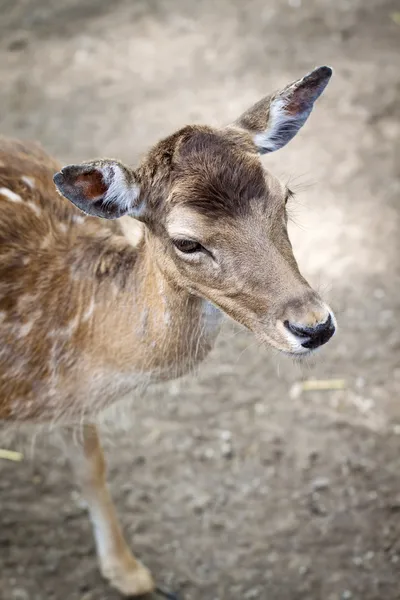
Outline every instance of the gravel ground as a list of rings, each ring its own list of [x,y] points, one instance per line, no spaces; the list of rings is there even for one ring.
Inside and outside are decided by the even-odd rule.
[[[340,332],[312,363],[299,366],[257,345],[250,334],[227,322],[216,348],[196,374],[158,389],[121,410],[121,423],[104,424],[112,491],[128,538],[139,557],[152,569],[159,583],[181,592],[184,600],[394,600],[400,599],[400,368],[399,151],[400,125],[399,14],[395,2],[380,0],[246,0],[186,0],[85,0],[0,0],[0,132],[17,137],[37,139],[66,164],[99,155],[116,156],[133,164],[150,144],[188,122],[225,123],[263,95],[321,64],[333,65],[335,76],[304,130],[287,148],[264,159],[267,167],[289,180],[298,194],[292,206],[291,236],[303,273],[323,292],[337,313]],[[43,434],[36,437],[34,456],[19,463],[0,461],[0,600],[117,600],[98,574],[89,522],[56,441]],[[300,392],[297,382],[308,378],[346,380],[342,390]],[[25,434],[10,442],[0,437],[0,447],[25,448]]]

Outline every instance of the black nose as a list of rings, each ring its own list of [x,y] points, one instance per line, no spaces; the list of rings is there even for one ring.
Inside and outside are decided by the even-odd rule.
[[[335,331],[335,327],[331,315],[328,318],[325,322],[313,327],[304,327],[300,325],[290,323],[289,321],[285,321],[284,324],[290,332],[300,338],[304,338],[304,341],[301,343],[302,347],[309,349],[314,349],[326,343],[331,338]]]

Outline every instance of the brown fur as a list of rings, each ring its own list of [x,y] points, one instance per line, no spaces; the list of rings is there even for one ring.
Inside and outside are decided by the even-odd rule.
[[[171,203],[182,203],[205,215],[215,218],[231,216],[244,215],[249,212],[251,205],[251,200],[265,197],[267,193],[267,188],[261,164],[253,149],[253,153],[246,152],[246,145],[233,142],[231,138],[223,133],[214,131],[210,128],[192,128],[182,134],[179,155],[172,164],[172,192],[170,196]]]
[[[161,141],[150,151],[136,171],[115,161],[102,160],[62,168],[37,145],[0,139],[0,381],[0,419],[13,421],[54,422],[64,425],[70,456],[86,497],[95,527],[97,548],[103,573],[124,594],[140,594],[152,589],[153,583],[148,571],[133,558],[123,538],[105,485],[104,460],[95,427],[89,423],[98,413],[125,395],[130,395],[154,381],[170,379],[185,373],[206,356],[218,335],[221,310],[253,331],[259,339],[289,353],[303,353],[302,340],[288,331],[287,322],[310,330],[324,326],[329,310],[300,274],[286,233],[286,188],[261,166],[252,128],[267,128],[272,97],[257,104],[232,127],[221,129],[190,125]],[[295,84],[290,111],[315,98],[315,84],[326,86],[326,71]],[[87,213],[113,218],[125,213],[120,222],[87,216],[57,193],[52,179],[56,171],[55,181],[62,192]],[[182,254],[175,242],[187,238],[203,246],[199,253]],[[143,236],[134,245],[131,213],[142,222]],[[81,426],[81,438],[75,440],[70,428]],[[280,138],[273,123],[273,144]]]

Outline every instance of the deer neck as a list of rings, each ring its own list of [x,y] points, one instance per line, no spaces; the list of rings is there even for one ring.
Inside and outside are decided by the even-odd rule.
[[[103,357],[106,361],[120,371],[127,372],[131,371],[145,373],[155,380],[166,380],[182,375],[204,359],[212,347],[218,334],[223,313],[208,301],[193,295],[171,283],[165,276],[153,256],[148,241],[144,238],[136,249],[130,249],[136,253],[134,264],[128,250],[126,259],[120,263],[120,273],[116,272],[108,283],[108,289],[97,309],[97,322]],[[129,276],[125,277],[123,273],[125,268],[130,269]]]

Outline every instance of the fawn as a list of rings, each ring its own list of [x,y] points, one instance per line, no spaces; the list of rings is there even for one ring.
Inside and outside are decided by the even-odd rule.
[[[62,168],[36,144],[1,139],[0,144],[0,329],[3,342],[0,351],[0,420],[59,424],[67,443],[70,459],[88,505],[102,574],[124,595],[140,595],[155,589],[150,572],[132,556],[120,528],[105,481],[105,463],[95,423],[97,415],[111,404],[150,383],[179,377],[204,358],[214,345],[223,312],[252,331],[262,341],[291,356],[306,355],[329,340],[335,330],[335,319],[330,309],[310,287],[298,270],[287,232],[286,203],[292,192],[263,167],[258,155],[278,150],[291,140],[305,122],[332,74],[331,68],[323,66],[254,105],[235,122],[226,127],[187,126],[155,145],[135,170],[115,160],[102,159]],[[139,221],[144,231],[138,243],[133,242],[132,226]]]

